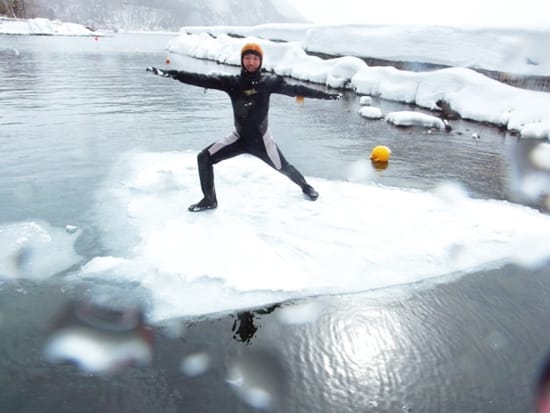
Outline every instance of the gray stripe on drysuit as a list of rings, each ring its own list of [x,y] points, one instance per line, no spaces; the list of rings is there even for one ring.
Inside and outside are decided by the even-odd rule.
[[[212,155],[220,150],[225,147],[237,141],[240,137],[235,130],[234,132],[233,130],[232,134],[215,142],[208,150],[210,154],[211,155]]]
[[[281,160],[279,154],[278,148],[269,130],[268,129],[262,138],[265,149],[268,156],[273,165],[277,170],[281,170],[282,166]],[[234,130],[230,135],[215,142],[208,150],[211,156],[220,150],[225,147],[237,141],[241,136]]]

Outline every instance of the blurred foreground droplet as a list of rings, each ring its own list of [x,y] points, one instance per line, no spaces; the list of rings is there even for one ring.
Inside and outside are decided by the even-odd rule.
[[[186,375],[190,377],[194,377],[200,375],[204,373],[209,369],[211,362],[210,356],[205,353],[201,352],[186,356],[181,363],[181,372]]]
[[[185,323],[181,320],[169,320],[161,325],[160,324],[160,329],[165,336],[171,339],[176,339],[181,338],[185,335],[186,331],[186,327]]]
[[[141,310],[135,307],[122,309],[107,308],[96,304],[77,302],[72,302],[63,309],[56,323],[54,331],[49,338],[44,348],[44,354],[47,360],[54,363],[66,362],[75,364],[83,372],[90,373],[111,374],[129,366],[142,366],[150,364],[152,357],[152,350],[153,338],[151,329],[145,325]]]
[[[353,182],[367,182],[371,179],[372,175],[372,168],[370,164],[367,160],[359,160],[350,164],[346,169],[348,181]]]
[[[245,352],[230,364],[226,380],[239,398],[249,405],[257,409],[268,409],[273,408],[284,395],[285,372],[281,363],[275,355],[269,352],[255,350]]]
[[[466,188],[459,183],[450,181],[446,181],[439,184],[433,189],[433,193],[440,201],[449,206],[453,207],[458,206],[469,198]]]
[[[529,156],[530,160],[534,166],[542,169],[550,171],[550,144],[548,143],[541,142],[534,147]]]
[[[550,144],[542,142],[536,139],[522,139],[512,146],[512,157],[513,173],[510,180],[510,189],[513,195],[521,201],[541,207],[546,210],[550,210]]]
[[[77,226],[73,225],[66,225],[65,228],[66,232],[70,234],[73,234],[78,231],[79,228]]]
[[[283,323],[291,325],[312,323],[316,321],[320,315],[321,311],[320,305],[316,303],[312,302],[311,303],[307,303],[288,306],[283,307],[278,313],[279,320]]]

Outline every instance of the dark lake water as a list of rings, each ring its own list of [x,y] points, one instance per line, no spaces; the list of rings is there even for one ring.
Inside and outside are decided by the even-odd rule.
[[[375,291],[339,296],[307,298],[298,302],[307,314],[312,308],[316,316],[307,323],[284,323],[284,303],[217,316],[184,318],[156,326],[151,366],[125,369],[115,375],[83,374],[72,366],[47,363],[41,349],[51,333],[52,321],[73,293],[55,279],[43,283],[21,280],[0,280],[0,412],[245,412],[263,410],[282,412],[533,412],[534,383],[550,344],[548,321],[550,287],[548,267],[526,269],[507,264],[500,269],[475,273],[425,288],[410,287],[381,296]],[[118,34],[107,39],[0,36],[0,224],[38,219],[62,227],[76,221],[84,231],[76,251],[85,259],[110,252],[95,228],[94,195],[121,154],[136,149],[152,152],[197,151],[231,131],[230,103],[225,94],[189,87],[145,73],[145,66],[163,66],[168,55],[164,48],[171,35]],[[393,150],[388,169],[374,171],[371,180],[392,187],[428,190],[445,181],[460,182],[473,198],[505,200],[510,198],[511,152],[519,139],[490,126],[460,120],[454,121],[452,133],[396,128],[383,121],[369,121],[358,116],[359,98],[347,92],[339,102],[307,100],[302,106],[283,96],[272,97],[271,130],[284,153],[305,175],[345,181],[351,164],[367,158],[374,145],[387,145]],[[235,69],[173,55],[171,64],[199,71]],[[374,101],[384,112],[416,109],[396,102]],[[196,374],[182,366],[187,362],[202,372]]]

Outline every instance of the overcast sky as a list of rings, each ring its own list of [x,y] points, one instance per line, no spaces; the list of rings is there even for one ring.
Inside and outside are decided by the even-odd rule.
[[[550,0],[502,0],[498,2],[482,0],[336,0],[293,0],[292,5],[306,17],[316,23],[371,23],[450,24],[501,25],[520,25],[524,27],[533,24],[539,25],[543,23],[550,24]]]

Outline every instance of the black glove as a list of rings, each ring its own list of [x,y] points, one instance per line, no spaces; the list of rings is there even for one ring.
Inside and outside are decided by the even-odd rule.
[[[146,70],[147,71],[160,76],[167,77],[168,75],[167,73],[155,67],[147,67]]]

